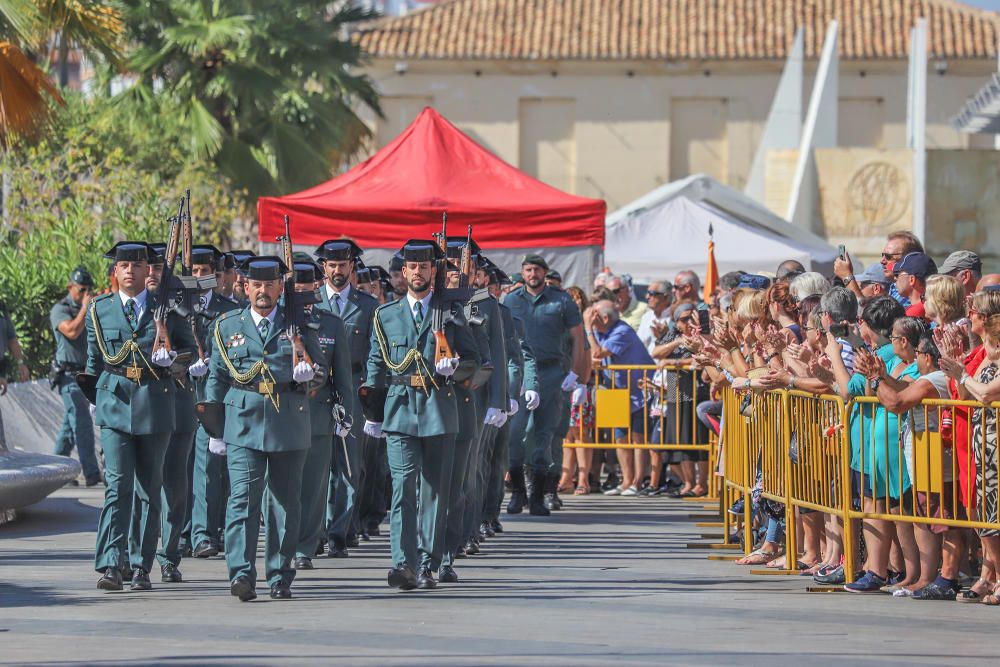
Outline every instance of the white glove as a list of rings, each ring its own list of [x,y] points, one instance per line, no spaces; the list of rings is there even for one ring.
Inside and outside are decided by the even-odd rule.
[[[152,354],[151,361],[158,366],[163,367],[169,367],[174,359],[177,355],[177,353],[173,351],[169,351],[165,348],[161,347]]]
[[[378,438],[382,437],[382,422],[373,422],[366,420],[363,429],[364,433],[373,438]]]
[[[90,404],[89,406],[89,410],[92,421],[96,420],[96,405],[94,404]]]
[[[219,438],[209,438],[209,450],[212,454],[225,456],[227,452],[225,442]]]
[[[458,358],[442,358],[439,362],[435,364],[435,371],[442,376],[447,377],[453,375],[458,366],[459,360]]]
[[[339,437],[346,437],[350,433],[351,429],[349,425],[342,423],[336,425],[336,435]]]
[[[525,393],[526,409],[530,411],[535,410],[539,406],[540,402],[540,395],[536,391],[532,390],[527,390]]]
[[[519,405],[517,400],[510,399],[509,404],[509,409],[507,413],[508,416],[512,416],[516,414],[519,409]]]
[[[565,377],[561,385],[562,391],[567,392],[573,391],[577,383],[578,376],[574,371],[570,371]]]
[[[305,361],[301,361],[293,368],[292,375],[293,380],[298,383],[303,383],[311,381],[315,376],[315,371],[314,367]]]
[[[484,425],[499,426],[498,421],[503,422],[499,420],[503,414],[501,410],[492,407],[488,407],[483,421]]]
[[[587,396],[587,386],[578,384],[571,394],[571,404],[574,406],[581,406],[586,402]]]
[[[200,359],[189,367],[188,372],[192,377],[196,378],[205,376],[209,371],[209,367],[205,360]]]
[[[498,429],[502,427],[506,422],[508,420],[508,416],[503,410],[499,411],[498,410],[499,416],[494,425]]]

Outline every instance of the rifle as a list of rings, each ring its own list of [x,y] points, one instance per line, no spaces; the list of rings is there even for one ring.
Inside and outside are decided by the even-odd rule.
[[[153,353],[160,349],[164,349],[171,353],[172,349],[166,324],[167,316],[171,309],[170,298],[170,287],[173,283],[173,268],[177,258],[182,221],[184,214],[186,201],[183,196],[180,201],[177,215],[169,218],[170,227],[166,245],[164,267],[158,292],[157,306],[154,312],[154,321],[156,333],[152,348]]]
[[[196,342],[198,358],[205,359],[204,347],[198,331],[197,320],[197,315],[208,316],[200,308],[200,299],[197,303],[199,307],[196,307],[196,294],[215,288],[217,284],[217,279],[215,275],[200,277],[193,276],[193,264],[192,260],[193,246],[193,223],[190,210],[191,193],[187,189],[185,211],[181,227],[182,243],[181,260],[182,274],[180,278],[179,285],[181,295],[179,307],[175,308],[179,314],[187,319],[193,336]]]
[[[435,261],[436,269],[434,288],[435,295],[432,301],[432,313],[431,328],[435,341],[435,366],[443,359],[456,357],[445,336],[445,309],[451,305],[446,302],[445,294],[447,283],[448,262],[447,255],[447,211],[442,213],[442,231],[435,236],[441,251],[442,258]]]
[[[470,288],[475,282],[475,269],[472,259],[472,227],[470,224],[467,229],[467,239],[461,254],[459,267],[460,271],[459,287],[462,289]]]
[[[301,340],[301,326],[306,325],[304,305],[295,290],[295,277],[289,215],[284,215],[284,235],[276,239],[281,244],[283,259],[289,272],[286,274],[284,294],[284,313],[287,335],[292,344],[292,364],[293,368],[303,361],[312,366],[313,362]]]

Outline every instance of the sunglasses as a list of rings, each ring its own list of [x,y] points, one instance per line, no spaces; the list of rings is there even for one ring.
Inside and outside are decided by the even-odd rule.
[[[649,297],[662,297],[666,295],[666,293],[664,292],[655,291],[651,290],[647,290],[646,294],[648,298]]]
[[[681,290],[686,286],[684,285],[673,285],[672,288],[672,290],[677,291]]]
[[[891,253],[893,254],[882,252],[881,255],[882,259],[890,260],[901,257],[903,253]]]

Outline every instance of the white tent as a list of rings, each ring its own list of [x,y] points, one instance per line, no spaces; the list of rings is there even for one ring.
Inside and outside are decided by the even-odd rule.
[[[791,259],[799,261],[808,269],[830,275],[837,250],[814,234],[791,224],[742,193],[727,187],[707,176],[699,174],[662,186],[609,215],[606,226],[605,263],[616,273],[630,273],[635,281],[642,283],[671,279],[681,270],[694,270],[704,279],[710,225],[714,233],[715,255],[720,275],[736,270],[773,273],[781,262]]]

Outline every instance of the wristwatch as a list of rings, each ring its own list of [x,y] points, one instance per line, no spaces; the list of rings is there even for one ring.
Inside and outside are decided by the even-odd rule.
[[[869,385],[871,389],[877,391],[881,383],[882,379],[880,377],[876,377],[869,380]]]
[[[967,372],[963,372],[963,373],[958,383],[960,387],[961,386],[965,386],[964,385],[968,380],[972,379],[971,375]]]

